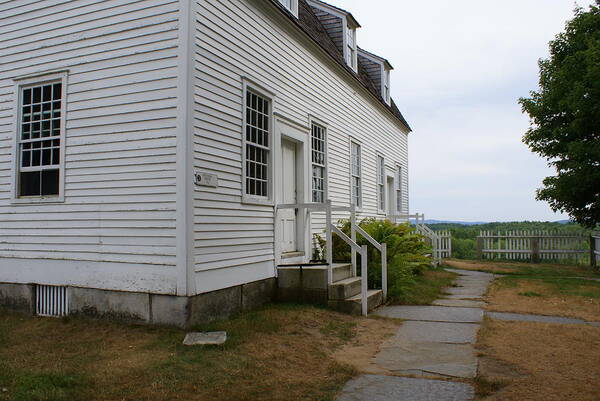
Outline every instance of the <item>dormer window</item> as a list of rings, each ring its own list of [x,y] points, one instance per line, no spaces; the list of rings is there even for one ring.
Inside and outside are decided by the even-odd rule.
[[[391,101],[390,90],[390,70],[384,68],[382,86],[382,94],[385,101],[388,105],[389,105]]]
[[[346,31],[347,32],[346,37],[346,53],[345,55],[347,64],[355,71],[357,70],[357,53],[356,34],[356,30],[350,26],[347,26]]]
[[[298,17],[298,0],[278,0],[283,6],[295,16]]]

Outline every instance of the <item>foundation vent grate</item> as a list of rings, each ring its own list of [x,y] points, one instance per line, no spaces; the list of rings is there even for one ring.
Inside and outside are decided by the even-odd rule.
[[[36,285],[36,314],[40,316],[57,317],[68,315],[68,294],[67,287],[61,286]]]

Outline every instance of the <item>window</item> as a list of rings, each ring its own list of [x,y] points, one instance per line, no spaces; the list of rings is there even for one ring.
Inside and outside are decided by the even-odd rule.
[[[384,71],[383,88],[383,97],[385,101],[389,104],[391,100],[390,95],[390,73],[389,69]]]
[[[65,78],[62,74],[42,83],[21,81],[17,88],[19,98],[18,109],[17,143],[16,153],[17,165],[15,181],[16,183],[15,198],[32,200],[39,199],[47,199],[56,201],[62,194],[62,164],[64,144],[64,134]]]
[[[362,197],[361,174],[361,148],[359,144],[352,142],[351,145],[351,200],[353,205],[360,208],[362,204]]]
[[[279,2],[295,16],[297,17],[298,15],[298,0],[279,0]]]
[[[346,30],[347,32],[347,40],[346,38],[347,46],[347,55],[346,53],[347,60],[346,60],[348,64],[352,69],[356,70],[356,63],[357,59],[356,54],[356,43],[355,30],[348,26]]]
[[[327,172],[326,167],[326,129],[316,124],[312,124],[312,129],[311,135],[312,143],[312,202],[321,203],[325,202],[326,192],[326,176]]]
[[[397,171],[396,184],[396,210],[399,215],[402,211],[402,167],[399,166]]]
[[[271,106],[269,100],[249,90],[246,93],[245,134],[245,195],[256,198],[268,199],[270,195],[269,191],[271,155],[270,148],[270,112]]]
[[[383,156],[377,156],[377,183],[378,193],[377,191],[378,197],[378,208],[379,212],[384,213],[386,209],[385,186],[385,162]]]

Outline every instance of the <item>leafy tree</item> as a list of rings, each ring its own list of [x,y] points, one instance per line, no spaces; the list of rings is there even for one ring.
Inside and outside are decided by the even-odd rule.
[[[538,91],[531,92],[530,97],[519,99],[522,109],[531,117],[531,126],[522,140],[534,151],[547,159],[556,170],[556,175],[544,179],[542,188],[537,191],[537,199],[547,201],[553,210],[567,213],[580,224],[592,228],[600,223],[600,0],[596,0],[596,4],[587,10],[576,8],[574,18],[567,23],[565,32],[559,34],[550,44],[550,58],[539,61],[540,74]]]

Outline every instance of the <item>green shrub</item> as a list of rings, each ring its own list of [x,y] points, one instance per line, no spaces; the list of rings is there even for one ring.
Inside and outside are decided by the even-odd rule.
[[[408,224],[394,224],[387,220],[377,220],[370,217],[360,222],[359,226],[378,242],[387,244],[388,284],[389,293],[401,293],[413,284],[416,276],[421,274],[430,265],[431,261],[427,255],[431,252],[430,247],[423,241],[423,237],[415,232]],[[381,253],[365,239],[357,233],[357,244],[362,245],[368,245],[368,282],[370,288],[381,288]],[[333,262],[348,263],[351,259],[351,249],[340,237],[333,234]],[[340,230],[350,237],[350,220],[340,220],[339,225]],[[317,240],[319,247],[315,254],[325,255],[325,242],[320,236]],[[361,264],[360,255],[357,253],[357,267],[360,273]]]
[[[475,239],[466,238],[462,238],[452,237],[452,257],[460,259],[476,259],[476,243]]]

